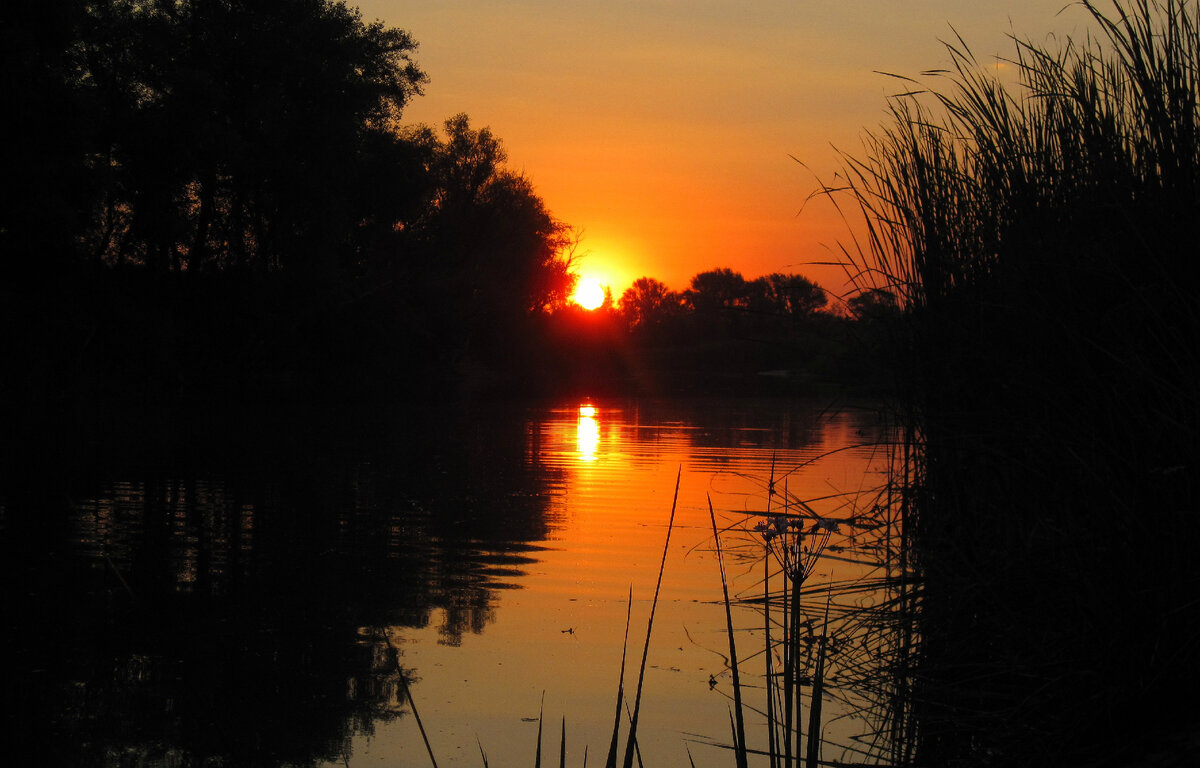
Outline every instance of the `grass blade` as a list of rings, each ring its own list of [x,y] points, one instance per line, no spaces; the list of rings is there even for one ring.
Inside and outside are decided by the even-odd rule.
[[[644,768],[642,757],[640,750],[640,744],[635,736],[633,739],[634,750],[639,768]],[[628,701],[625,706],[627,716],[632,720],[632,716],[628,707]]]
[[[829,607],[832,594],[832,589],[827,597],[822,632],[819,642],[817,659],[813,679],[813,685],[810,704],[810,713],[808,737],[806,751],[806,768],[817,768],[819,762],[821,723],[821,715],[823,695],[826,651],[828,643],[829,620]]]
[[[618,748],[621,707],[624,699],[623,683],[626,660],[628,636],[631,619],[632,595],[632,585],[630,585],[627,606],[627,614],[623,644],[619,682],[616,700],[613,730],[605,768],[616,768],[616,757]]]
[[[735,756],[737,768],[747,768],[748,762],[745,744],[745,733],[740,681],[726,572],[724,567],[722,551],[712,503],[709,496],[708,503],[722,585],[724,603],[726,616],[730,663],[733,682],[734,712],[730,719],[733,719]]]
[[[432,764],[433,768],[437,768],[437,763],[426,732],[421,721],[414,698],[412,697],[411,690],[402,672],[399,676],[406,697],[412,710],[413,715],[423,740]]]
[[[772,662],[771,633],[770,580],[770,558],[764,554],[763,560],[764,572],[763,576],[764,658],[765,669],[764,674],[769,762],[770,768],[775,768],[777,762],[775,709],[773,696],[775,688],[773,681]]]
[[[670,517],[657,581],[651,608],[639,674],[633,712],[631,719],[630,732],[625,751],[623,764],[624,768],[632,768],[633,759],[636,742],[636,735],[638,720],[640,712],[640,703],[654,617],[658,599],[674,521],[682,472],[681,466],[677,472],[677,479],[671,509]]]
[[[537,740],[535,759],[535,768],[541,768],[542,735],[543,727],[544,697],[545,692],[543,690],[539,710]]]

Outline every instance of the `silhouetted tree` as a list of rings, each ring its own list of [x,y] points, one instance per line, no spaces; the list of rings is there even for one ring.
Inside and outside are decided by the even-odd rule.
[[[822,288],[801,275],[774,273],[756,279],[750,282],[748,287],[750,296],[749,305],[751,310],[764,312],[796,319],[805,318],[827,305],[827,296]]]
[[[683,293],[685,303],[692,308],[692,318],[698,333],[705,335],[724,333],[740,334],[743,326],[742,314],[749,308],[750,300],[749,285],[740,273],[727,268],[719,268],[696,274],[690,281],[690,288]]]
[[[654,334],[680,315],[682,297],[677,293],[672,291],[662,282],[650,277],[641,277],[625,290],[620,299],[620,311],[624,319],[626,328],[633,334]]]
[[[242,265],[268,270],[287,267],[316,271],[354,261],[364,248],[363,223],[396,217],[412,206],[414,193],[371,183],[370,165],[383,158],[398,163],[394,178],[419,179],[405,159],[392,125],[426,78],[410,57],[416,45],[405,31],[362,21],[359,12],[332,0],[185,0],[177,3],[99,3],[83,5],[77,14],[62,85],[89,107],[87,142],[65,147],[89,173],[91,198],[81,206],[89,222],[85,251],[110,263],[132,263],[173,270]]]
[[[83,80],[87,57],[81,43],[90,22],[84,0],[45,2],[38,0],[13,0],[0,9],[0,86],[3,90],[5,117],[0,122],[0,167],[4,168],[0,189],[0,268],[9,280],[32,267],[42,267],[48,275],[60,270],[86,227],[96,189],[96,175],[89,161],[93,148],[95,92]]]
[[[749,295],[748,284],[740,273],[727,268],[719,268],[696,274],[690,281],[690,290],[685,293],[686,299],[697,312],[704,313],[728,309],[745,309],[749,303]]]
[[[407,136],[415,145],[427,148],[433,188],[424,211],[398,245],[405,282],[411,287],[410,301],[424,308],[438,346],[454,349],[469,348],[475,353],[488,354],[500,341],[528,333],[530,320],[567,303],[576,281],[571,269],[576,241],[572,228],[552,216],[528,179],[504,167],[507,157],[500,140],[487,128],[473,129],[467,116],[461,113],[444,121],[444,140],[424,125],[409,130]]]
[[[472,130],[468,115],[461,113],[447,119],[443,126],[447,138],[437,146],[433,166],[438,183],[435,205],[441,215],[451,217],[479,203],[485,187],[502,172],[507,156],[501,142],[488,127]],[[437,141],[428,129],[422,129],[430,137],[425,140]]]
[[[855,319],[868,321],[890,319],[898,316],[900,311],[896,294],[883,289],[869,289],[850,298],[847,302],[848,308]]]
[[[401,111],[427,79],[412,59],[416,44],[406,32],[371,22],[338,0],[207,0],[17,3],[0,16],[4,78],[14,119],[4,121],[5,184],[0,216],[0,244],[7,278],[17,265],[40,264],[42,293],[24,297],[25,279],[0,280],[5,327],[32,326],[36,333],[6,332],[5,347],[23,349],[22,375],[0,377],[0,391],[75,391],[77,381],[97,382],[115,392],[142,385],[172,397],[184,389],[206,395],[220,382],[331,381],[337,371],[354,371],[358,382],[405,377],[412,360],[438,350],[485,349],[512,338],[529,338],[531,319],[566,301],[572,289],[573,232],[550,214],[527,178],[503,168],[504,150],[489,130],[473,130],[464,114],[449,120],[444,141],[428,129],[400,129]]]

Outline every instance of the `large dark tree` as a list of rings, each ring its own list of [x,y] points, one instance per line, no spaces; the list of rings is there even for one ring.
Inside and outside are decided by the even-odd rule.
[[[357,11],[332,0],[183,0],[179,2],[68,2],[20,5],[4,17],[5,76],[15,111],[3,149],[13,174],[5,184],[0,233],[11,259],[38,260],[69,249],[75,258],[176,270],[242,265],[268,270],[284,267],[317,271],[360,259],[375,223],[393,224],[412,212],[419,200],[420,164],[393,131],[401,110],[426,79],[411,58],[416,45],[405,31],[363,21]],[[381,163],[390,169],[386,182],[376,172]]]
[[[401,111],[427,80],[412,58],[417,44],[406,32],[362,19],[358,11],[337,0],[62,0],[8,4],[0,14],[7,105],[13,107],[0,152],[7,172],[0,201],[0,288],[7,350],[24,363],[0,388],[22,394],[52,392],[54,398],[92,386],[138,400],[158,395],[209,398],[215,386],[267,390],[287,382],[412,381],[411,370],[438,356],[454,360],[528,334],[533,318],[566,301],[572,287],[570,229],[551,215],[527,179],[504,168],[501,144],[487,129],[473,130],[464,115],[448,120],[444,140],[430,129],[401,129]]]
[[[108,119],[104,147],[112,173],[92,247],[110,261],[135,261],[165,269],[236,265],[314,270],[357,257],[363,222],[399,218],[416,193],[370,184],[374,161],[405,161],[392,127],[406,101],[417,92],[425,76],[410,59],[416,45],[406,32],[368,23],[343,3],[326,0],[221,1],[110,7],[95,14],[96,22],[109,28],[88,43],[89,74],[102,90]],[[393,178],[405,178],[404,167],[392,169]]]
[[[89,171],[94,100],[84,81],[86,63],[81,41],[89,21],[85,3],[78,1],[13,0],[0,7],[0,83],[6,115],[0,122],[0,165],[4,168],[0,188],[0,269],[12,274],[35,252],[43,261],[59,263],[71,249],[85,227],[94,191],[93,174]]]
[[[795,320],[808,317],[827,304],[827,296],[822,288],[801,275],[774,273],[756,279],[749,284],[750,302],[750,310],[791,318]]]
[[[750,285],[739,272],[726,268],[718,268],[696,274],[690,281],[690,289],[684,292],[684,299],[691,308],[693,321],[701,335],[711,337],[715,334],[741,335],[744,325],[743,316],[750,304]]]
[[[690,290],[685,294],[689,302],[697,312],[704,313],[747,308],[749,301],[749,290],[747,282],[741,274],[728,268],[719,268],[699,273],[690,280]]]
[[[527,178],[505,168],[506,154],[499,139],[487,128],[473,129],[467,116],[460,114],[445,121],[443,139],[426,126],[411,130],[410,141],[427,148],[435,188],[424,214],[400,240],[401,272],[415,291],[409,300],[424,307],[442,343],[483,352],[528,327],[528,320],[567,303],[576,279],[570,270],[576,241],[571,228],[551,215]]]
[[[620,310],[628,330],[634,334],[644,336],[655,336],[669,323],[680,315],[682,310],[682,297],[659,280],[649,277],[641,277],[625,290],[620,299]]]
[[[855,319],[868,321],[892,319],[899,316],[900,310],[897,298],[894,292],[883,289],[867,289],[850,298],[847,302],[848,309]]]

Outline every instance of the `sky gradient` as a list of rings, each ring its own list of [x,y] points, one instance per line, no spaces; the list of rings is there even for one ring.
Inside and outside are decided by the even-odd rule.
[[[681,290],[698,271],[727,266],[750,278],[773,272],[803,273],[837,294],[847,289],[842,269],[816,264],[837,259],[836,244],[847,236],[828,204],[804,204],[821,179],[832,181],[839,165],[834,148],[860,155],[862,135],[885,121],[886,97],[902,88],[877,70],[912,76],[950,63],[942,43],[957,29],[982,61],[1011,53],[1010,32],[1043,44],[1051,33],[1082,33],[1089,28],[1084,10],[1063,0],[1019,0],[1009,3],[866,0],[763,0],[736,2],[710,0],[461,2],[370,0],[359,3],[365,20],[378,19],[411,32],[420,45],[417,62],[431,77],[424,94],[406,109],[403,122],[435,125],[459,111],[470,115],[474,127],[489,126],[504,143],[511,167],[527,174],[553,214],[583,233],[578,271],[611,286],[616,296],[636,278],[647,274]]]

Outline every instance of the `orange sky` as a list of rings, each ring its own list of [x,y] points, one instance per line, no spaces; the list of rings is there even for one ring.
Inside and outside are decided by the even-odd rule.
[[[370,0],[358,3],[366,20],[378,19],[410,31],[419,43],[418,62],[432,80],[405,112],[404,121],[439,125],[447,116],[466,111],[475,127],[489,126],[505,142],[510,166],[527,174],[554,215],[583,231],[581,274],[611,285],[616,297],[635,278],[646,274],[681,290],[698,271],[729,266],[749,278],[776,271],[802,273],[836,293],[846,289],[842,270],[813,264],[836,258],[834,247],[846,234],[827,205],[811,205],[797,215],[818,182],[790,154],[830,181],[838,166],[832,147],[856,152],[863,132],[885,119],[885,96],[900,89],[875,69],[910,75],[949,64],[941,43],[955,27],[980,57],[1011,53],[1010,32],[1044,43],[1049,32],[1080,32],[1088,27],[1084,10],[1060,0],[1019,0],[1003,3],[938,0],[590,0],[453,1],[449,0]]]

